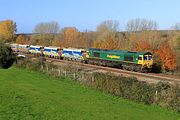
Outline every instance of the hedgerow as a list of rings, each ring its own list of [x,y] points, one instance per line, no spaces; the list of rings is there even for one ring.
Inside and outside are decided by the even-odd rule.
[[[82,84],[95,88],[103,92],[107,93],[124,98],[125,99],[146,104],[154,104],[169,109],[173,109],[179,112],[180,114],[180,86],[177,84],[170,84],[166,82],[159,82],[155,84],[150,84],[146,82],[137,80],[138,79],[134,77],[130,77],[118,76],[111,73],[102,73],[94,72],[92,73],[84,72],[83,69],[73,67],[68,65],[59,66],[52,64],[54,63],[45,62],[40,59],[35,60],[31,60],[25,59],[27,60],[22,60],[17,62],[16,66],[19,67],[24,68],[35,71],[45,72],[52,76],[59,77],[68,77],[74,80],[78,81]]]

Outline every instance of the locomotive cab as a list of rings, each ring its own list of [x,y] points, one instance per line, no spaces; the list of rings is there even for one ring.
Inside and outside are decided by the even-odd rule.
[[[147,69],[151,69],[153,64],[153,58],[151,53],[149,52],[145,53],[143,55],[139,55],[138,60],[138,64],[142,65],[142,69],[147,68]]]
[[[82,57],[85,61],[88,57],[89,59],[89,52],[88,51],[84,49],[84,50],[81,51]]]

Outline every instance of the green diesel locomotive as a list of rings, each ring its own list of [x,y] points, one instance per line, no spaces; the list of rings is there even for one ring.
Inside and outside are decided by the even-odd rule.
[[[151,53],[149,52],[138,52],[128,51],[114,50],[110,50],[96,49],[90,48],[92,49],[88,49],[88,59],[87,57],[88,63],[93,64],[105,66],[117,67],[123,69],[134,71],[145,72],[151,71],[151,70],[153,63],[153,58]]]

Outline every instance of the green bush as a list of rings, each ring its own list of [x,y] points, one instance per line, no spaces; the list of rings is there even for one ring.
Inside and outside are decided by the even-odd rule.
[[[149,84],[145,82],[139,81],[136,78],[132,77],[114,76],[114,75],[99,73],[94,73],[95,79],[94,81],[91,81],[91,86],[103,91],[104,92],[110,93],[114,95],[122,97],[126,99],[134,101],[139,102],[146,104],[156,104],[161,106],[165,108],[174,109],[180,112],[180,88],[177,84],[176,86],[170,84],[166,82],[160,82],[156,84]]]
[[[172,85],[168,83],[165,83],[161,82],[156,85],[155,86],[156,91],[157,89],[157,93],[156,104],[157,104],[161,106],[166,108],[178,110],[176,111],[180,112],[180,86],[178,85]]]
[[[15,60],[15,55],[12,50],[10,46],[5,45],[4,43],[0,43],[0,68],[2,68],[6,69],[10,67],[11,67]]]
[[[133,100],[133,101],[142,102],[146,104],[151,104],[153,103],[153,99],[155,92],[155,91],[152,86],[144,82],[138,81],[136,78],[132,77],[115,76],[99,73],[95,73],[94,76],[95,76],[95,80],[93,84],[92,82],[93,87],[94,87],[103,91],[103,92],[107,92],[117,96],[120,96],[126,99]]]

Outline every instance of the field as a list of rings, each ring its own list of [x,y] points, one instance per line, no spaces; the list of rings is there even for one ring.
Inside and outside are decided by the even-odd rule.
[[[81,85],[77,83],[63,78],[59,79],[52,78],[45,74],[14,68],[10,68],[5,70],[0,68],[0,120],[9,120],[13,119],[20,120],[29,120],[33,119],[42,120],[101,120],[112,120],[116,119],[121,120],[175,120],[180,120],[180,115],[172,111],[165,110],[156,106],[148,106],[127,101],[120,98],[111,96],[96,90]]]

